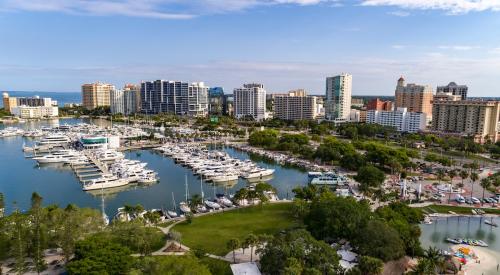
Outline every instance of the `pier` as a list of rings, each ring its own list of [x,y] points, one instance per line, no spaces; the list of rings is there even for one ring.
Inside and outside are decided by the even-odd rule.
[[[79,180],[83,183],[93,178],[99,177],[104,174],[108,174],[110,173],[106,164],[100,161],[93,156],[90,151],[83,151],[83,153],[88,159],[90,163],[84,164],[71,165],[72,169]]]

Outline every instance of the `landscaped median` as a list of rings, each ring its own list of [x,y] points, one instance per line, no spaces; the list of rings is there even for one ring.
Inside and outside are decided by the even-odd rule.
[[[458,206],[446,205],[431,205],[421,208],[424,212],[433,213],[441,213],[450,214],[450,211],[457,213],[457,214],[472,215],[472,209],[476,209],[477,208],[469,207]],[[493,214],[500,215],[500,209],[496,208],[479,208],[482,210],[486,213],[489,214]]]
[[[211,215],[206,215],[194,218],[191,224],[183,222],[175,226],[173,230],[180,232],[182,236],[181,242],[185,245],[191,248],[200,248],[209,253],[221,256],[225,256],[231,250],[226,247],[229,240],[235,238],[242,241],[251,233],[256,235],[265,234],[271,235],[279,232],[282,230],[297,226],[297,222],[290,213],[292,205],[291,203],[272,203],[256,206],[243,208]]]

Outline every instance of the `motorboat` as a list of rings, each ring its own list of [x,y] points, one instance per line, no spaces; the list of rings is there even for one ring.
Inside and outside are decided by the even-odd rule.
[[[12,127],[8,127],[0,131],[0,137],[10,137],[24,134],[24,130],[23,130],[19,128]]]
[[[130,182],[124,179],[121,179],[114,175],[110,174],[104,174],[106,175],[102,175],[100,178],[94,179],[93,179],[84,183],[83,182],[83,187],[82,189],[86,191],[88,190],[92,190],[109,188],[122,186],[126,185]]]
[[[83,156],[79,154],[79,153],[75,151],[74,153],[66,152],[67,153],[50,154],[38,157],[34,157],[33,160],[35,160],[39,163],[41,164],[46,163],[72,163],[70,162],[76,159],[79,159]]]
[[[219,204],[224,206],[227,207],[232,207],[233,205],[232,201],[226,197],[222,195],[223,196],[218,196],[217,200]]]
[[[273,174],[275,170],[273,169],[256,168],[248,172],[243,174],[242,177],[246,179],[259,178],[261,178],[272,175]]]

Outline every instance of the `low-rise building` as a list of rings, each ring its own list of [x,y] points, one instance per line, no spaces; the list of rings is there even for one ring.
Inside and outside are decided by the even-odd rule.
[[[366,122],[378,124],[386,126],[394,127],[400,132],[406,132],[413,133],[425,130],[426,124],[426,114],[422,112],[408,112],[406,108],[398,108],[394,111],[383,111],[371,110],[367,111],[367,115]]]
[[[389,111],[392,111],[393,109],[393,102],[391,101],[385,101],[378,99],[380,98],[377,98],[370,100],[367,105],[367,110]]]
[[[17,106],[12,109],[12,114],[18,117],[23,119],[44,118],[57,117],[58,115],[58,107],[54,106],[34,106],[36,107],[23,105],[21,106]]]

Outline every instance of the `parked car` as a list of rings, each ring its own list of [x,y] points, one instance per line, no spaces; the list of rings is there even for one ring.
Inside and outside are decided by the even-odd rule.
[[[482,202],[478,199],[474,197],[471,198],[471,199],[474,204],[478,204]]]
[[[462,197],[458,197],[455,199],[458,203],[462,204],[460,203],[465,203],[466,202],[464,198]]]

